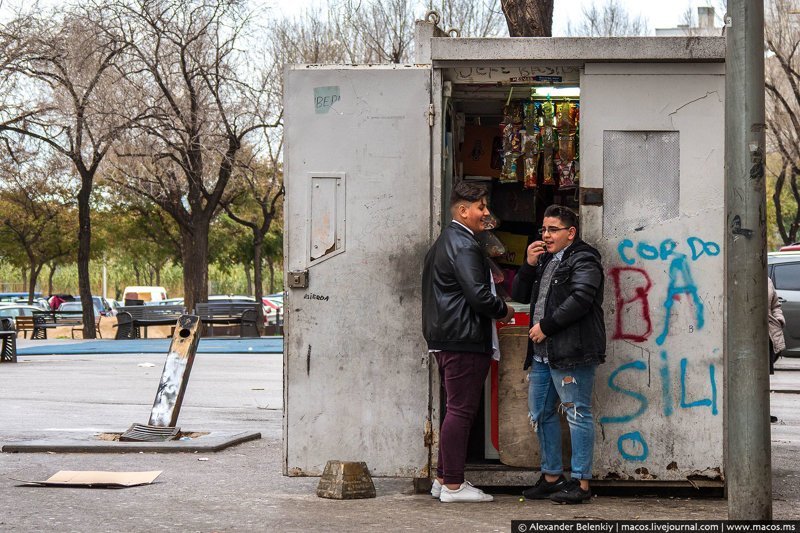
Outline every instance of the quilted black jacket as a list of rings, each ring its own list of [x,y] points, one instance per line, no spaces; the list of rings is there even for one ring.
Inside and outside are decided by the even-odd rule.
[[[605,361],[606,338],[602,306],[603,300],[604,278],[599,251],[578,238],[565,251],[560,263],[554,272],[540,327],[546,338],[549,365],[554,368],[569,368],[589,364],[601,363]],[[539,284],[545,267],[554,255],[545,252],[536,267],[531,267],[526,260],[513,281],[512,296],[515,301],[536,304],[540,288]],[[531,366],[533,355],[533,343],[529,339],[527,356],[524,368]],[[531,306],[531,318],[534,311]]]

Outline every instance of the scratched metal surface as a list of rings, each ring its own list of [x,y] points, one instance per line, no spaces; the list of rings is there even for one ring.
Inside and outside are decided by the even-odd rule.
[[[587,65],[582,81],[581,122],[581,186],[604,188],[604,206],[582,208],[582,236],[601,250],[606,274],[605,300],[608,360],[598,371],[595,396],[596,432],[595,473],[597,477],[674,480],[690,477],[719,478],[723,464],[723,405],[724,199],[723,195],[724,77],[719,65]],[[649,165],[642,149],[609,155],[604,149],[604,134],[611,130],[634,137],[648,131],[666,131],[679,138],[679,191],[677,209],[668,204],[676,200],[673,180],[664,163]],[[637,172],[638,176],[610,176],[606,165],[611,159],[614,172]],[[607,226],[607,208],[623,215]]]
[[[291,474],[320,474],[329,459],[365,461],[374,475],[420,476],[428,464],[428,452],[422,436],[429,403],[428,358],[421,334],[420,278],[424,254],[429,246],[430,216],[430,131],[427,113],[430,100],[430,69],[416,67],[381,67],[356,68],[299,68],[288,71],[286,97],[286,267],[288,271],[309,269],[308,289],[290,288],[286,298],[285,431],[284,435],[285,471]]]

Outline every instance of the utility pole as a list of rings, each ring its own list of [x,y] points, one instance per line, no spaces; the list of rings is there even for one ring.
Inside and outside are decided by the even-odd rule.
[[[726,20],[727,32],[725,116],[725,150],[726,264],[725,429],[725,466],[729,520],[772,520],[772,503],[767,320],[765,163],[764,54],[764,0],[728,0]]]

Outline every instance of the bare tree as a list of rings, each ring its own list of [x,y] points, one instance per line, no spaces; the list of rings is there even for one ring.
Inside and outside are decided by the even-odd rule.
[[[98,30],[98,24],[109,12],[100,4],[93,9],[79,6],[60,8],[51,12],[30,12],[2,26],[2,34],[17,43],[16,57],[6,63],[7,85],[12,89],[0,111],[0,132],[9,137],[25,136],[42,142],[73,165],[79,179],[77,187],[78,215],[78,261],[79,291],[83,302],[84,338],[95,338],[89,269],[91,250],[90,199],[98,169],[112,145],[136,118],[125,112],[125,94],[121,89],[120,58],[127,45]]]
[[[797,186],[800,173],[800,62],[797,51],[800,40],[800,25],[792,2],[788,0],[771,0],[766,9],[765,37],[768,53],[765,67],[766,75],[766,117],[768,129],[767,141],[768,152],[778,153],[778,160],[767,158],[767,170],[776,179],[773,200],[777,229],[784,244],[796,242],[800,225],[800,191]]]
[[[258,161],[254,158],[241,164],[237,170],[237,180],[239,184],[239,194],[224,204],[225,211],[231,219],[249,229],[252,235],[254,284],[256,301],[260,302],[263,296],[263,268],[265,239],[269,232],[280,207],[279,201],[284,195],[284,190],[279,157],[282,147],[282,139],[278,139],[278,143],[275,147],[268,139],[267,145],[268,157],[266,161]]]
[[[127,72],[126,81],[142,100],[134,106],[156,109],[152,119],[138,125],[127,138],[124,149],[117,150],[114,160],[116,172],[108,175],[110,180],[148,198],[174,218],[180,231],[184,282],[184,299],[188,309],[208,299],[209,227],[225,199],[226,189],[236,166],[240,151],[249,136],[276,126],[277,122],[263,100],[270,79],[258,69],[261,62],[247,54],[245,43],[251,21],[248,12],[238,0],[196,0],[187,4],[180,0],[121,0],[114,5],[118,23],[107,27],[107,32],[126,44],[128,62],[135,67]]]
[[[400,63],[407,62],[413,49],[414,17],[414,4],[408,0],[374,0],[369,3],[358,0],[345,0],[333,6],[334,22],[338,34],[344,38],[340,42],[352,49],[349,55],[356,55],[364,63]]]
[[[458,29],[462,37],[497,37],[507,35],[506,23],[499,0],[470,1],[460,0],[429,0],[427,6],[429,10],[436,10],[441,16],[441,25],[445,30]]]
[[[552,27],[554,4],[554,0],[501,0],[502,10],[507,22],[509,36],[514,37],[552,37]]]
[[[21,268],[27,267],[28,303],[32,304],[39,276],[44,265],[55,262],[74,253],[75,242],[70,236],[70,229],[75,229],[77,220],[74,215],[74,201],[68,191],[52,177],[65,170],[56,158],[48,158],[41,151],[26,153],[21,150],[12,150],[0,163],[0,234],[8,256],[15,246],[19,252],[16,263]]]
[[[589,6],[582,9],[582,19],[574,26],[568,21],[566,32],[569,36],[603,37],[648,35],[649,31],[647,20],[640,16],[632,17],[619,0],[606,0],[604,4],[600,5],[593,3]]]

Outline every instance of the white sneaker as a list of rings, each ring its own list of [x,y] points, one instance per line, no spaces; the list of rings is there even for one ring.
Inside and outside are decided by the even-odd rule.
[[[430,493],[432,497],[437,499],[440,498],[441,493],[442,489],[442,484],[437,480],[439,479],[434,479]]]
[[[471,483],[465,481],[458,489],[452,490],[445,486],[441,487],[440,501],[444,503],[475,502],[489,502],[493,501],[493,496],[486,494],[481,490],[475,487]]]

